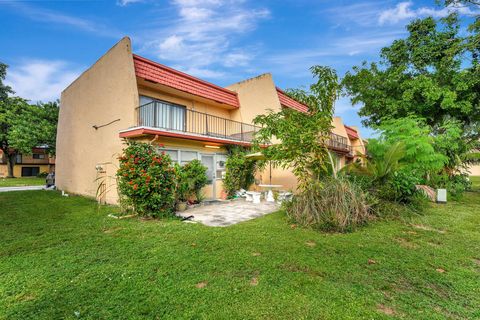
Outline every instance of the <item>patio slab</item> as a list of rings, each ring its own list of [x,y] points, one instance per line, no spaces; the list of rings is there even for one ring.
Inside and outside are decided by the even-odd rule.
[[[248,202],[244,200],[237,200],[235,201],[231,201],[221,202],[216,204],[206,205],[188,209],[188,210],[181,212],[177,212],[177,216],[185,217],[194,216],[190,221],[198,222],[208,226],[221,227],[226,227],[241,222],[257,218],[270,213],[277,211],[280,207],[277,203],[263,202],[259,204],[253,204],[252,202]]]

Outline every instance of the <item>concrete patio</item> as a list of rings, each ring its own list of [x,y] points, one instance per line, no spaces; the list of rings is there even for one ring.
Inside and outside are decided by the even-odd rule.
[[[262,201],[259,205],[252,202],[248,202],[242,199],[243,200],[228,201],[191,208],[182,212],[177,212],[177,216],[185,217],[194,216],[189,221],[201,223],[208,226],[221,227],[226,227],[241,222],[257,218],[276,211],[281,207],[275,203]]]

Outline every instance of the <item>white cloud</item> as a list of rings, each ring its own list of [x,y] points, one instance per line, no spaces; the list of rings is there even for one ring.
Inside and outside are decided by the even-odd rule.
[[[121,38],[121,33],[115,31],[111,28],[104,26],[89,20],[80,18],[76,16],[67,15],[60,12],[41,8],[14,1],[0,1],[0,5],[4,5],[27,17],[31,20],[51,24],[55,24],[63,26],[71,27],[88,32],[94,33],[97,35],[117,38]]]
[[[130,4],[135,3],[142,2],[142,0],[118,0],[117,3],[117,5],[122,6],[126,6]]]
[[[416,9],[412,8],[413,6],[413,2],[409,1],[398,3],[394,8],[388,9],[380,12],[378,19],[379,24],[383,25],[386,24],[395,24],[406,20],[410,20],[416,18],[431,16],[438,18],[445,17],[451,13],[456,12],[461,15],[472,15],[479,14],[480,12],[476,11],[473,11],[470,7],[450,5],[450,6],[439,9],[428,7],[423,7]]]
[[[237,43],[242,35],[255,29],[259,21],[268,17],[271,13],[266,9],[262,8],[258,9],[248,7],[244,0],[173,0],[172,4],[177,13],[177,18],[166,22],[163,16],[162,27],[153,31],[149,29],[149,36],[144,36],[146,45],[140,51],[145,52],[154,52],[160,58],[178,66],[183,72],[188,70],[197,76],[220,77],[225,73],[210,70],[210,68],[246,66],[254,55],[245,53],[245,49],[238,48]]]
[[[39,101],[50,101],[60,98],[61,91],[65,89],[71,82],[79,76],[80,72],[78,68],[72,69],[70,65],[63,61],[34,60],[18,65],[13,65],[8,70],[5,83],[12,87],[16,95],[34,102]]]

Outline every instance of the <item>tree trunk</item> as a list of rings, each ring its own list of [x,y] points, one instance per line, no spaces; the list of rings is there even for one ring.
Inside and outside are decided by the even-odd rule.
[[[13,172],[16,159],[16,152],[12,152],[14,153],[9,153],[6,155],[7,161],[7,165],[8,173],[7,178],[12,178],[14,177]]]

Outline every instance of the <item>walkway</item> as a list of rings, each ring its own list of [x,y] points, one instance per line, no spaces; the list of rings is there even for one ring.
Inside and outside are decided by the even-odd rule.
[[[185,211],[176,213],[179,216],[183,217],[194,216],[190,221],[199,222],[208,226],[223,227],[232,225],[241,222],[253,219],[279,210],[280,205],[273,203],[262,202],[259,204],[253,204],[252,202],[248,202],[244,200],[237,200],[233,201],[229,201],[221,202],[217,204],[205,205],[189,209]]]
[[[42,190],[46,188],[45,187],[40,185],[41,186],[29,186],[11,187],[0,187],[0,192],[20,191],[38,190]]]

